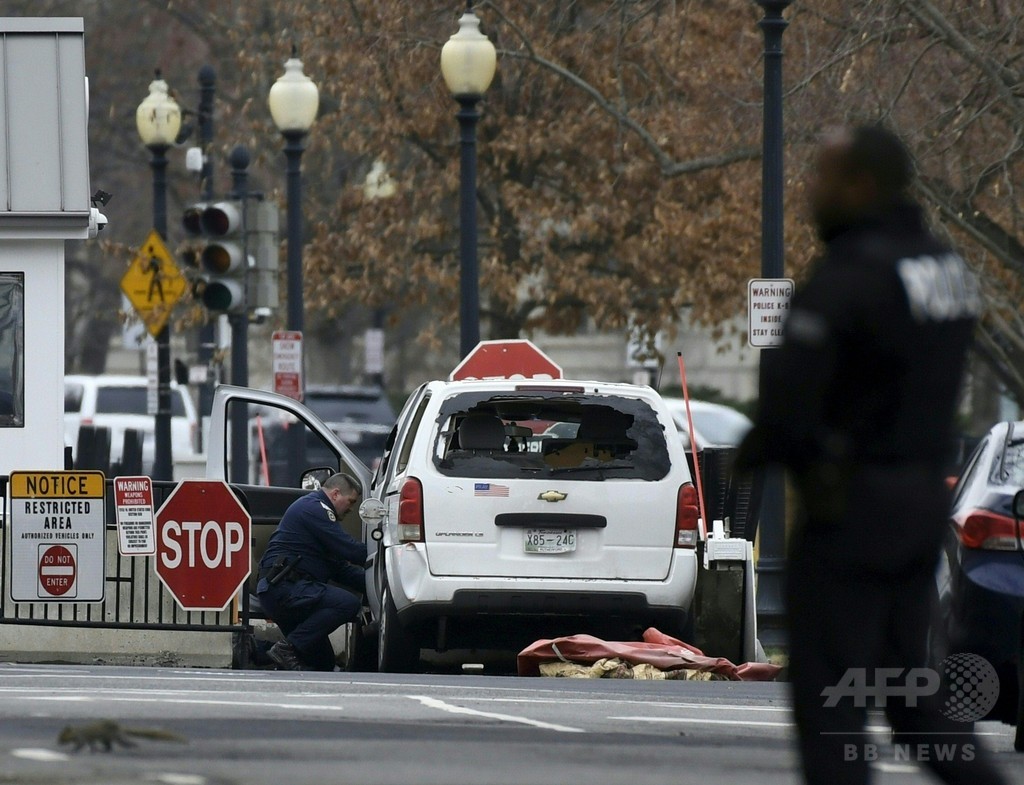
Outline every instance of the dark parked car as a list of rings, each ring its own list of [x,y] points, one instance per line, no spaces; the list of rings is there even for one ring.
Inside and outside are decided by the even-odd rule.
[[[372,468],[374,463],[384,451],[384,443],[397,417],[381,387],[345,385],[309,385],[305,391],[304,404],[329,426],[366,465]],[[277,419],[259,423],[261,431],[257,438],[263,446],[254,453],[254,464],[261,473],[264,455],[267,469],[267,479],[270,485],[292,485],[298,483],[298,473],[289,478],[288,461],[287,432],[295,423]],[[301,468],[332,465],[335,460],[326,447],[312,431],[305,429],[305,449]]]
[[[972,452],[954,488],[950,531],[944,563],[940,567],[940,604],[946,624],[947,641],[952,653],[968,652],[982,656],[995,667],[1000,683],[999,698],[988,718],[1017,725],[1015,749],[1024,752],[1024,534],[1022,520],[1024,506],[1024,422],[1001,422],[992,427]]]

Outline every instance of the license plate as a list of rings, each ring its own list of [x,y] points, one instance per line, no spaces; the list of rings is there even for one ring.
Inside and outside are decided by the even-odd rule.
[[[576,539],[577,533],[575,529],[564,529],[560,530],[546,529],[525,529],[524,534],[524,549],[526,553],[535,553],[546,554],[572,552],[576,550]]]

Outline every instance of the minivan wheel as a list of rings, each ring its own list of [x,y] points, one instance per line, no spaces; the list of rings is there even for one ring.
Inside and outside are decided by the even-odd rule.
[[[408,673],[415,671],[419,661],[419,644],[398,619],[397,611],[391,596],[389,587],[385,584],[382,595],[380,620],[378,628],[378,672]]]

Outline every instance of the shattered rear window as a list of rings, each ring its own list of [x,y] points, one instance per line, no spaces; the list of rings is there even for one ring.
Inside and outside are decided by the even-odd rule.
[[[560,476],[586,480],[617,478],[657,480],[667,475],[671,467],[664,429],[650,405],[639,399],[553,390],[531,391],[508,393],[466,393],[448,398],[440,409],[433,461],[442,475],[475,478],[527,479]]]

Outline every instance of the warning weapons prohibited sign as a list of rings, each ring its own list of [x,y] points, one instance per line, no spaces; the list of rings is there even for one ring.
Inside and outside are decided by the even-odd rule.
[[[105,544],[104,475],[100,472],[12,472],[10,476],[11,598],[16,602],[64,601],[99,602],[104,598],[105,570]]]
[[[113,485],[119,552],[123,556],[140,555],[152,555],[156,553],[152,479],[147,476],[121,476],[114,478]]]

